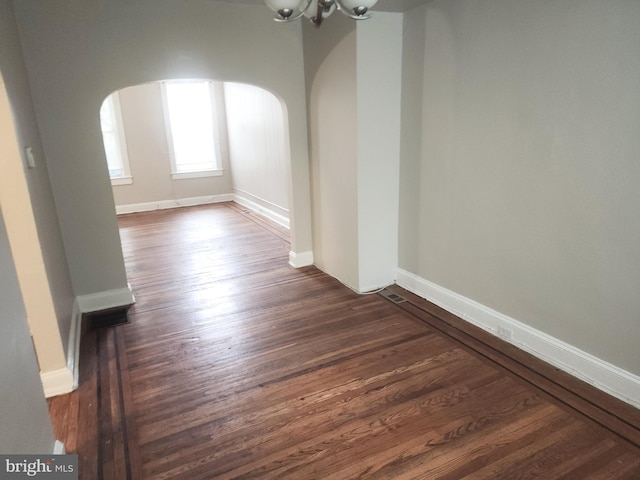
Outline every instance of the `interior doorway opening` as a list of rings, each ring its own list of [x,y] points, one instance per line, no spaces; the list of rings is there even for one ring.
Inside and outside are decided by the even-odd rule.
[[[291,160],[286,110],[281,100],[268,90],[254,85],[234,82],[221,82],[208,79],[160,80],[129,87],[114,92],[105,99],[101,111],[101,123],[105,150],[117,213],[128,213],[233,200],[289,229],[290,223]]]

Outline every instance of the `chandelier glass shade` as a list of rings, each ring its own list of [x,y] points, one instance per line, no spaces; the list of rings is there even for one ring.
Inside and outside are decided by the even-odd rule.
[[[274,20],[278,22],[292,22],[304,16],[310,19],[314,25],[320,26],[324,19],[330,15],[336,10],[349,17],[355,20],[361,20],[371,18],[368,14],[369,9],[377,3],[377,0],[265,0],[265,2],[270,9],[276,13]]]

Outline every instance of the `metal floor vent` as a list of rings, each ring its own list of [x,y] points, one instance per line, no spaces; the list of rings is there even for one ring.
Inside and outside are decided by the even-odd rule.
[[[407,299],[387,289],[385,289],[380,292],[380,295],[395,303],[402,303],[407,302]]]
[[[118,308],[101,311],[86,313],[90,328],[94,329],[99,328],[110,327],[125,324],[129,322],[127,311],[128,311],[128,307],[121,307],[123,308]]]

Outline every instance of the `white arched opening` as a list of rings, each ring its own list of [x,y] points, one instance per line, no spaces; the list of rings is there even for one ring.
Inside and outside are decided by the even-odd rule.
[[[109,162],[116,212],[123,213],[233,200],[262,214],[288,228],[290,224],[289,211],[291,195],[291,160],[286,112],[282,101],[269,91],[257,86],[241,83],[189,79],[151,82],[122,89],[108,96],[103,104],[103,134],[106,152],[119,159]],[[200,129],[214,147],[206,154],[207,149],[197,147],[198,139],[179,138],[175,123],[188,124],[192,118],[206,118],[206,122],[199,120],[182,131],[187,134]],[[196,111],[191,115],[189,109],[171,107],[171,102],[175,102],[181,88],[207,97],[193,104]],[[181,166],[179,162],[189,162],[190,157],[194,159],[194,166]],[[211,122],[205,117],[210,106]],[[183,99],[178,105],[185,105],[189,102]],[[204,123],[208,124],[206,128],[198,129]],[[104,114],[109,109],[109,118]],[[210,87],[200,88],[208,83]]]

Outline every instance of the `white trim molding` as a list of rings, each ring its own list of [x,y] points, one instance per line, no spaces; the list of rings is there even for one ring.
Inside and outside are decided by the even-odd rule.
[[[66,453],[64,444],[60,441],[55,439],[53,453],[55,455],[62,455]]]
[[[39,373],[43,387],[46,398],[69,393],[79,386],[79,361],[81,330],[81,322],[83,313],[90,312],[131,305],[136,301],[130,286],[126,288],[75,297],[76,298],[73,305],[67,351],[67,363],[66,367]]]
[[[313,252],[309,251],[303,252],[297,252],[289,251],[289,263],[292,267],[296,268],[300,268],[313,265],[314,263],[314,259]]]
[[[40,373],[40,376],[44,392],[46,398],[69,393],[74,390],[73,383],[73,373],[68,367],[65,367],[54,370]]]
[[[110,181],[112,186],[116,186],[129,185],[133,184],[133,177],[131,176],[121,176],[119,177],[111,177]]]
[[[214,169],[212,170],[206,170],[190,172],[171,172],[171,178],[175,180],[179,180],[197,178],[203,178],[210,177],[223,176],[224,172],[222,169]]]
[[[127,288],[116,289],[92,294],[76,296],[76,301],[80,314],[92,312],[131,305],[135,304],[135,297],[129,285]]]
[[[635,407],[640,409],[640,377],[609,363],[545,333],[479,303],[402,269],[398,269],[397,278],[398,285],[454,314],[464,320],[510,343],[552,365]],[[510,336],[503,333],[510,332]]]
[[[234,201],[240,205],[258,214],[263,216],[285,228],[290,229],[290,221],[287,210],[270,203],[257,198],[238,190],[237,193],[224,194],[208,196],[156,201],[134,204],[120,205],[116,206],[116,214],[118,215],[167,209],[202,205]]]
[[[234,189],[233,201],[251,210],[256,213],[265,217],[283,227],[290,229],[289,211],[272,203],[262,199],[247,192],[238,189]]]
[[[79,358],[80,344],[82,311],[81,313],[76,302],[74,302],[73,306],[68,340],[67,353],[67,366],[56,370],[40,373],[41,380],[45,396],[47,398],[72,392],[79,386]]]
[[[222,194],[220,195],[216,195],[167,200],[162,200],[154,202],[149,202],[134,204],[120,205],[116,206],[116,214],[120,215],[124,214],[150,211],[200,205],[226,202],[234,200],[233,194]]]

